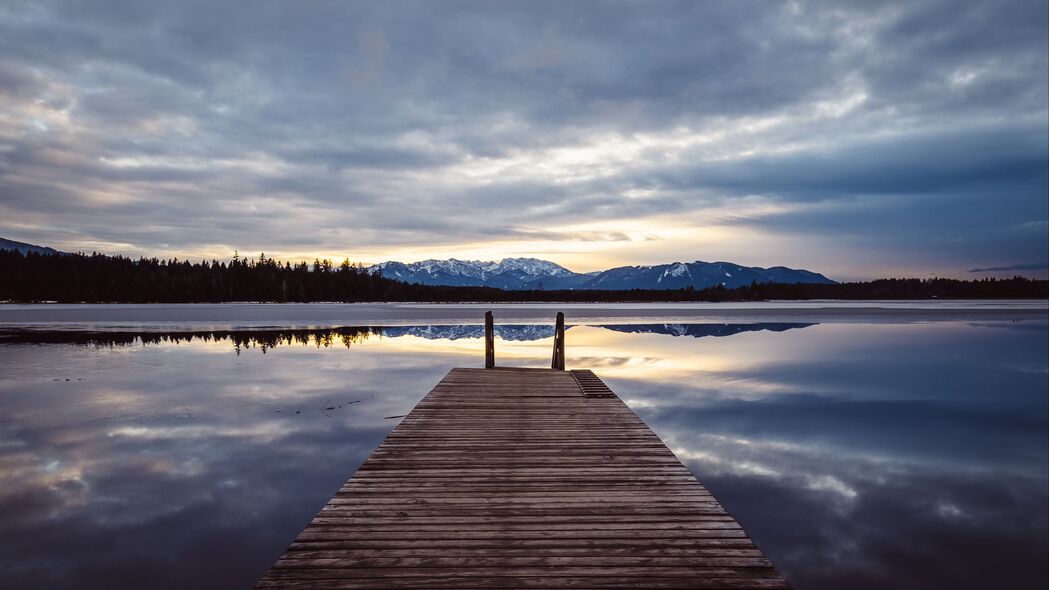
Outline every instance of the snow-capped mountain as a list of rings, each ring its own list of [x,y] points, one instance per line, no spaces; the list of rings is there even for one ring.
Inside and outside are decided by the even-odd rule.
[[[678,289],[690,287],[700,289],[721,285],[730,288],[748,285],[753,282],[762,283],[774,282],[781,283],[814,283],[831,284],[835,282],[821,274],[810,271],[779,266],[770,268],[746,267],[728,262],[707,262],[697,261],[690,263],[675,263],[652,266],[630,266],[614,268],[598,274],[581,288],[618,290],[629,289]]]
[[[573,272],[555,263],[533,258],[509,258],[498,261],[467,261],[454,259],[446,260],[426,260],[408,264],[392,261],[380,263],[367,268],[372,273],[378,272],[385,277],[402,281],[429,285],[484,286],[515,290],[530,289],[570,289],[589,279],[596,273],[582,274]]]
[[[427,260],[407,264],[393,261],[372,265],[368,271],[405,282],[432,285],[470,286],[486,286],[512,290],[551,289],[593,289],[602,290],[706,288],[721,285],[730,288],[748,285],[753,282],[806,283],[832,284],[836,282],[821,274],[805,270],[779,266],[768,268],[742,266],[727,262],[680,262],[651,266],[626,266],[593,273],[576,273],[554,263],[534,258],[508,258],[501,261]]]

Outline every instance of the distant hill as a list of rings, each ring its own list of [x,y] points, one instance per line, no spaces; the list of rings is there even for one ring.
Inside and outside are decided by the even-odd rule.
[[[710,262],[674,263],[651,266],[627,266],[591,273],[576,273],[552,262],[533,258],[508,258],[501,261],[428,260],[412,263],[390,261],[370,266],[367,271],[392,279],[426,285],[467,286],[484,286],[510,290],[620,290],[643,289],[667,290],[687,288],[702,289],[717,286],[732,288],[758,283],[782,283],[837,284],[820,273],[779,266],[768,268],[742,266],[727,262]]]
[[[367,270],[372,273],[378,273],[387,278],[426,285],[463,286],[485,286],[513,290],[550,290],[578,288],[598,273],[576,273],[554,263],[534,258],[507,258],[498,262],[488,261],[467,261],[454,259],[444,260],[426,260],[409,264],[393,261],[372,265]]]
[[[836,282],[819,273],[779,266],[769,268],[747,267],[728,262],[706,262],[698,261],[690,263],[677,262],[653,266],[630,266],[614,268],[600,273],[587,282],[583,288],[611,290],[650,289],[679,289],[691,287],[701,289],[720,285],[730,289],[755,283],[786,283],[836,284]]]
[[[52,248],[41,246],[0,238],[0,250],[14,250],[24,254],[31,252],[42,254],[55,254],[60,252]]]

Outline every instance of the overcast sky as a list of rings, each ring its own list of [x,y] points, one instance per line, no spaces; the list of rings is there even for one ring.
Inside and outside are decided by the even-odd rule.
[[[1046,1],[666,2],[190,2],[5,0],[0,6],[0,236],[64,249],[140,255],[230,258],[235,251],[294,259],[324,256],[372,263],[387,259],[541,257],[583,272],[621,265],[700,260],[805,267],[842,280],[890,275],[979,277],[995,274],[1046,276],[1049,242],[1049,21]]]

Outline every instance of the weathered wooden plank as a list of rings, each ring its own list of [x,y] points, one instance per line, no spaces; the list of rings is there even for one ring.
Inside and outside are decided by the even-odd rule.
[[[368,550],[387,551],[435,551],[443,554],[454,555],[462,552],[511,551],[522,551],[534,553],[572,551],[593,551],[599,554],[608,554],[620,551],[637,552],[653,552],[670,555],[678,551],[701,551],[742,550],[760,552],[747,537],[739,535],[732,537],[665,538],[648,540],[642,547],[632,538],[582,539],[577,538],[517,539],[494,540],[488,539],[374,539],[356,538],[349,540],[296,540],[287,551],[341,550],[346,551]]]
[[[537,539],[616,539],[631,540],[635,543],[653,539],[747,538],[745,532],[740,529],[710,529],[690,528],[686,530],[668,530],[664,529],[624,531],[614,530],[605,530],[595,527],[588,530],[548,531],[514,531],[510,530],[498,531],[455,531],[411,532],[363,529],[352,527],[309,526],[295,539],[304,541],[309,540],[328,541],[349,538],[398,540],[443,539],[482,540],[495,541]]]
[[[578,566],[527,566],[473,567],[468,566],[451,568],[439,567],[414,567],[410,568],[382,567],[369,568],[324,566],[310,567],[299,566],[291,568],[273,567],[266,577],[281,579],[375,578],[397,578],[482,577],[501,576],[505,577],[576,576],[638,576],[661,577],[699,577],[706,576],[730,578],[774,578],[779,576],[771,567],[689,566],[685,567],[665,566],[613,566],[603,565],[594,567]]]
[[[454,369],[413,409],[315,517],[258,583],[258,588],[788,588],[784,580],[736,522],[657,437],[602,381],[590,372],[524,369]]]
[[[437,508],[427,507],[421,509],[417,507],[391,508],[384,506],[358,506],[350,504],[328,504],[318,513],[327,517],[383,518],[392,519],[418,519],[435,518],[448,519],[461,517],[501,519],[525,518],[540,522],[562,518],[577,520],[592,520],[600,522],[610,519],[625,521],[649,520],[653,517],[681,517],[687,515],[726,514],[725,509],[713,502],[695,507],[684,507],[674,504],[658,508],[625,506],[616,510],[617,514],[609,515],[607,509],[602,507],[585,508],[560,506],[553,508],[534,506],[508,508],[493,508],[489,505],[476,508],[450,510],[443,506]]]
[[[702,589],[777,590],[791,588],[783,579],[763,579],[721,578],[704,576],[673,578],[654,578],[646,576],[633,577],[621,576],[555,577],[500,577],[449,578],[323,579],[301,580],[286,579],[274,580],[262,579],[257,588],[315,589],[320,590],[414,588],[445,589],[500,588],[558,588],[562,589],[583,588],[627,589],[638,588],[681,589]]]
[[[588,555],[582,556],[470,556],[466,557],[438,556],[423,557],[413,556],[392,557],[354,556],[320,557],[290,553],[278,560],[274,568],[286,569],[314,567],[333,568],[471,568],[504,567],[635,567],[640,566],[690,568],[699,567],[766,568],[772,566],[765,558],[758,557],[692,556],[682,557],[621,555],[615,556]]]
[[[676,557],[761,558],[761,552],[756,549],[725,547],[674,548],[600,547],[581,548],[575,547],[546,548],[528,547],[509,548],[491,547],[463,548],[456,549],[424,547],[395,549],[391,548],[320,549],[312,548],[290,549],[285,557],[297,559],[322,558],[382,558],[425,557],[448,558],[479,557],[517,557],[522,558],[545,557],[581,557],[596,556],[604,558],[611,557],[657,558]]]

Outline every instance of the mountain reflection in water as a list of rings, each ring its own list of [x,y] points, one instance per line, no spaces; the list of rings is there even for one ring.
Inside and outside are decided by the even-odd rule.
[[[323,347],[342,346],[346,347],[363,342],[372,336],[395,338],[410,336],[431,340],[479,339],[484,337],[484,327],[480,325],[426,325],[413,326],[342,327],[311,329],[271,329],[141,332],[105,331],[49,331],[12,329],[0,331],[0,344],[33,343],[60,343],[93,346],[121,346],[169,343],[177,344],[197,340],[205,342],[232,342],[236,351],[247,348],[259,348],[262,352],[280,345],[295,345]],[[710,336],[723,337],[750,331],[782,331],[816,325],[811,323],[699,324],[679,324],[627,324],[594,326],[618,332],[660,334],[677,336],[705,337]],[[554,337],[553,325],[521,325],[496,325],[493,332],[497,338],[510,342],[530,342]],[[573,325],[566,325],[566,331],[571,329]]]

